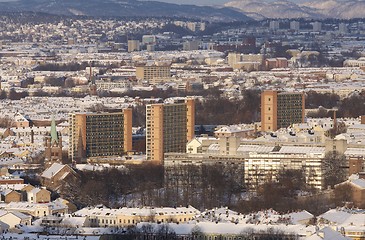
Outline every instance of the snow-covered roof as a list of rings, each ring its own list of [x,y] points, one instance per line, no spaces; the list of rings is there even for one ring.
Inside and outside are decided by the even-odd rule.
[[[88,217],[78,217],[67,215],[67,216],[63,218],[61,224],[65,225],[66,226],[76,226],[80,227],[83,226],[87,218]]]
[[[271,152],[274,148],[274,146],[256,145],[240,145],[237,150],[239,152],[250,152],[263,153],[267,153]]]
[[[312,235],[304,239],[307,240],[351,240],[351,238],[344,236],[339,232],[334,230],[329,227],[324,227],[324,228],[316,232]]]
[[[314,217],[314,215],[310,213],[309,212],[304,210],[304,211],[297,212],[293,212],[286,215],[287,216],[291,219],[292,224],[300,224],[301,221],[305,221],[310,219]]]
[[[350,212],[334,209],[332,209],[321,215],[320,214],[320,218],[321,218],[331,223],[339,224],[343,224],[346,220],[347,219],[351,216],[351,214]]]
[[[50,167],[43,172],[41,176],[45,178],[51,179],[54,175],[56,175],[64,166],[65,168],[65,165],[57,163],[53,163]]]
[[[30,184],[2,184],[1,186],[0,184],[0,189],[8,189],[17,190],[21,190],[25,187],[29,185]]]
[[[201,212],[191,206],[187,207],[181,207],[171,208],[167,207],[159,208],[150,207],[134,208],[129,208],[125,207],[118,209],[112,209],[104,207],[84,208],[74,213],[77,216],[89,216],[96,215],[100,216],[115,215],[119,215],[140,216],[163,215],[168,215],[187,214],[191,214],[195,215]]]
[[[325,152],[325,147],[315,147],[309,146],[311,147],[303,146],[282,146],[280,150],[278,151],[281,153],[299,154],[311,154],[309,153],[316,154],[324,154]]]

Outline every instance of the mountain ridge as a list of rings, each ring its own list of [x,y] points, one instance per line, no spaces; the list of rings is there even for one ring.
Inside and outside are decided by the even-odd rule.
[[[256,19],[269,18],[311,18],[315,19],[330,18],[348,19],[355,18],[363,18],[365,10],[365,1],[353,0],[328,0],[318,1],[312,0],[296,3],[285,0],[279,0],[274,2],[255,0],[235,0],[225,4],[226,7],[230,7],[238,9],[243,12],[243,13]]]
[[[80,15],[100,17],[180,17],[193,18],[210,21],[246,21],[251,19],[240,11],[227,7],[218,8],[202,6],[173,4],[154,1],[122,0],[103,0],[102,2],[99,0],[20,0],[18,1],[0,2],[0,9],[4,12],[16,12],[25,11],[42,12],[59,15]]]

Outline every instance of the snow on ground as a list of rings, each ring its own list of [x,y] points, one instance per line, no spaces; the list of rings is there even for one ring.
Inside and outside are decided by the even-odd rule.
[[[13,240],[57,240],[55,239],[64,240],[70,240],[74,239],[87,240],[98,240],[101,238],[98,236],[71,236],[51,235],[41,235],[25,233],[25,234],[10,233],[0,234],[0,239],[8,240],[12,239]]]

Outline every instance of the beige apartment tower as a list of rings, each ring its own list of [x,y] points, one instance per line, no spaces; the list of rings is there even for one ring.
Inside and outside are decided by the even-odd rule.
[[[175,152],[179,152],[181,153],[186,152],[186,145],[188,141],[192,140],[194,136],[195,114],[195,101],[191,98],[186,100],[176,100],[172,103],[151,104],[146,106],[146,151],[147,159],[158,164],[163,164],[164,153]]]
[[[111,113],[72,113],[69,117],[69,158],[74,162],[81,162],[88,158],[93,157],[120,156],[124,155],[127,152],[132,150],[132,109],[125,109],[121,112]]]
[[[305,98],[304,93],[294,93],[273,91],[264,91],[261,95],[261,131],[275,131],[281,128],[286,128],[295,123],[303,123],[305,115]]]
[[[140,51],[140,44],[139,40],[128,40],[128,52]]]
[[[171,80],[171,65],[168,63],[141,63],[136,65],[136,78],[139,80],[147,81],[151,84],[157,84],[166,81]]]

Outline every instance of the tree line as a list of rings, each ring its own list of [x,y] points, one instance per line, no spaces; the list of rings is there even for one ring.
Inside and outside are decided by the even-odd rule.
[[[79,207],[92,206],[100,204],[113,208],[125,206],[162,206],[171,207],[192,205],[198,209],[209,209],[219,206],[225,206],[242,213],[249,213],[271,208],[281,212],[294,211],[300,209],[304,209],[314,214],[320,214],[331,208],[342,205],[348,197],[341,192],[336,195],[319,192],[306,184],[306,177],[303,169],[293,170],[282,169],[277,174],[275,180],[268,179],[264,184],[260,185],[253,196],[248,192],[244,183],[244,178],[243,166],[230,164],[192,165],[183,165],[165,168],[162,166],[145,163],[140,165],[127,165],[121,169],[112,168],[101,171],[79,171],[80,181],[66,183],[61,189],[60,196],[71,201]],[[327,173],[324,182],[332,186],[345,180],[342,155],[335,156],[331,153],[327,157],[327,162],[334,161],[337,162],[323,171]]]
[[[145,224],[140,227],[130,227],[121,231],[116,234],[103,235],[99,238],[102,240],[177,240],[181,239],[192,240],[201,240],[209,238],[221,240],[226,239],[227,235],[223,234],[219,234],[209,235],[202,232],[199,226],[195,226],[190,232],[182,235],[176,233],[174,229],[168,224],[160,224],[157,226],[150,224]],[[300,238],[294,233],[286,233],[279,229],[273,228],[269,228],[266,230],[256,230],[252,228],[243,227],[242,231],[234,236],[238,239],[247,240],[296,240]]]
[[[80,181],[66,183],[61,190],[60,195],[65,198],[70,200],[80,207],[89,206],[100,204],[115,208],[123,206],[169,206],[192,205],[201,209],[219,206],[233,205],[240,196],[243,191],[243,169],[239,170],[234,166],[206,165],[201,167],[187,166],[181,166],[171,171],[164,172],[164,167],[148,163],[139,165],[127,165],[121,169],[112,168],[101,171],[79,171]]]

